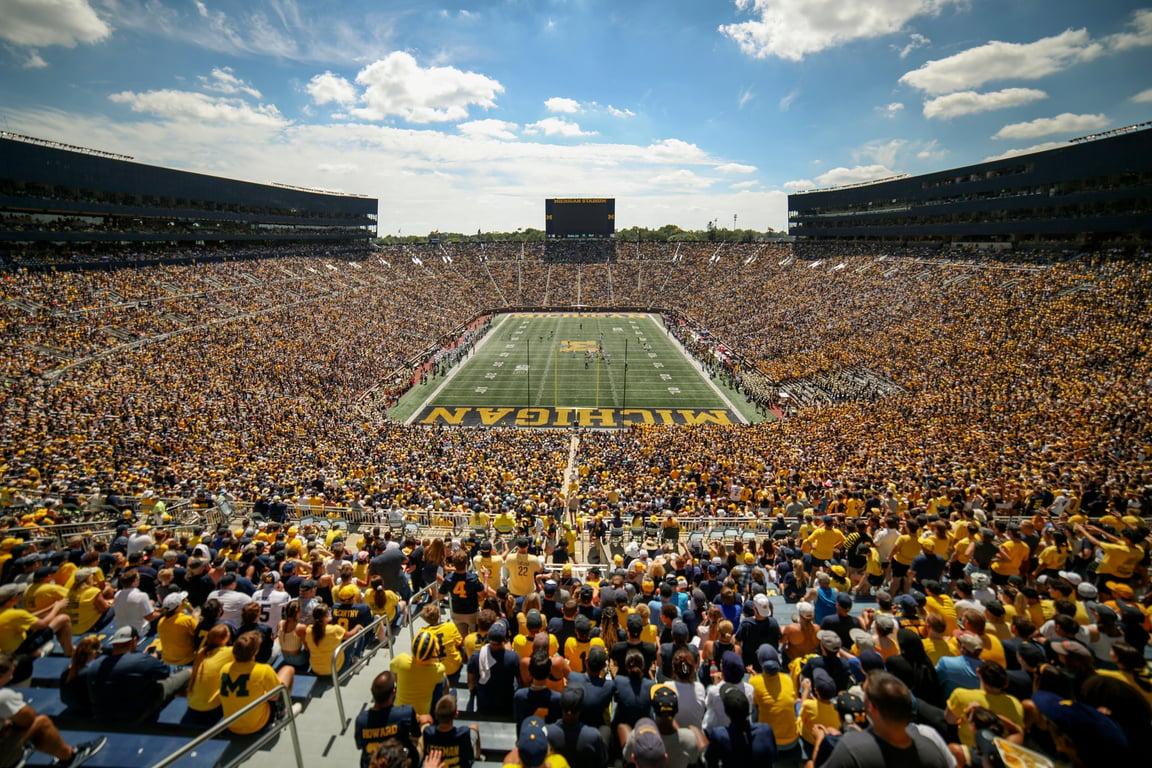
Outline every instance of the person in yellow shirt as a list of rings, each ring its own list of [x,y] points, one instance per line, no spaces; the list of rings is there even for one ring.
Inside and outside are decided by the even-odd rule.
[[[493,544],[486,540],[481,543],[478,554],[473,559],[473,566],[481,581],[487,589],[495,589],[501,585],[501,571],[503,564],[503,556],[493,553]]]
[[[1010,577],[1020,575],[1021,569],[1030,555],[1029,547],[1020,537],[1020,531],[1015,525],[1006,527],[1003,523],[997,522],[997,532],[1006,532],[1008,538],[1001,543],[997,554],[994,558],[992,564],[992,580],[994,584],[1001,585],[1006,584]]]
[[[957,630],[957,615],[952,597],[944,592],[939,582],[931,580],[924,583],[926,598],[925,611],[930,614],[934,613],[943,617],[945,621],[945,634],[950,635]]]
[[[395,591],[384,589],[382,577],[373,575],[370,580],[369,587],[364,594],[364,601],[368,606],[373,618],[383,616],[387,619],[387,623],[394,628],[398,616],[401,601],[399,596]],[[387,630],[382,625],[378,631],[378,637],[383,640]]]
[[[965,611],[961,617],[960,622],[960,627],[963,631],[978,635],[981,639],[984,649],[980,656],[981,661],[993,661],[1004,667],[1007,666],[1006,656],[1002,641],[992,632],[988,631],[984,615],[976,611]],[[960,656],[961,650],[958,640],[954,637],[949,637],[948,642],[951,655]]]
[[[254,661],[261,644],[260,634],[256,632],[246,632],[237,639],[232,649],[233,661],[223,667],[221,673],[219,698],[224,718],[233,715],[263,695],[283,684],[291,692],[295,672],[294,667],[286,664],[277,671],[267,664]],[[267,725],[276,709],[269,703],[262,707],[258,707],[229,726],[231,732],[240,735],[256,733]]]
[[[891,594],[898,594],[906,591],[910,585],[908,575],[912,562],[922,551],[922,547],[917,535],[919,528],[918,522],[909,519],[902,521],[903,532],[896,540],[891,551],[892,583],[890,589]]]
[[[945,622],[943,617],[938,614],[930,614],[926,619],[924,625],[926,633],[923,639],[924,650],[934,666],[942,658],[946,656],[957,655],[951,648],[949,644],[949,638],[945,636]]]
[[[57,566],[51,565],[39,567],[35,572],[32,583],[27,589],[23,598],[23,607],[30,612],[36,613],[45,610],[58,601],[67,599],[68,591],[54,581],[54,577],[58,570]]]
[[[753,690],[753,704],[758,722],[770,725],[776,737],[779,760],[783,761],[793,756],[798,759],[801,755],[800,732],[796,714],[797,695],[792,677],[782,670],[779,654],[773,646],[765,644],[760,647],[757,655],[761,672],[750,677],[749,682]]]
[[[69,592],[66,609],[72,622],[72,630],[76,635],[99,630],[110,623],[113,617],[110,589],[103,589],[97,585],[98,572],[91,568],[81,568],[76,572],[72,587]]]
[[[436,659],[438,651],[436,637],[422,630],[414,638],[411,653],[402,653],[395,656],[390,666],[390,671],[396,676],[396,705],[411,705],[417,715],[429,715],[432,710],[433,702],[439,698],[446,686],[445,669]]]
[[[817,739],[814,727],[820,725],[831,728],[840,728],[841,719],[834,702],[837,692],[836,684],[824,669],[816,668],[811,678],[804,677],[801,682],[801,702],[797,719],[797,726],[807,754],[812,754],[814,745]]]
[[[1132,578],[1136,567],[1143,558],[1144,550],[1138,543],[1141,539],[1139,533],[1131,529],[1125,529],[1120,536],[1111,535],[1094,526],[1077,525],[1075,529],[1102,552],[1102,559],[1098,562],[1096,571],[1098,584],[1110,580],[1118,580],[1122,581]]]
[[[597,647],[608,650],[603,640],[598,637],[590,637],[592,628],[591,620],[583,614],[578,614],[574,621],[574,636],[565,639],[564,656],[568,663],[571,671],[581,673],[586,672],[587,658],[591,648]]]
[[[834,518],[830,516],[825,516],[822,521],[822,527],[815,530],[804,540],[804,544],[811,553],[812,563],[812,569],[823,567],[834,555],[836,549],[844,544],[845,536],[842,531],[834,527]]]
[[[73,649],[71,620],[64,611],[67,602],[60,600],[38,614],[16,607],[17,600],[22,597],[27,585],[11,583],[0,586],[0,651],[11,654],[18,651],[31,653],[38,644],[46,643],[54,634],[66,656],[72,656]]]
[[[234,660],[231,647],[231,628],[223,623],[215,626],[208,632],[200,648],[196,653],[188,684],[187,699],[191,718],[198,724],[208,724],[217,722],[223,713],[220,702],[221,681],[224,667]]]
[[[505,564],[508,574],[508,590],[514,597],[523,597],[539,589],[540,585],[537,583],[544,572],[544,567],[539,557],[529,553],[529,541],[525,536],[517,540],[517,552],[506,557]]]
[[[533,642],[537,633],[546,632],[542,615],[538,610],[533,609],[528,611],[524,618],[524,625],[528,634],[517,634],[513,640],[513,650],[522,660],[531,657],[533,647]],[[549,633],[549,656],[558,653],[558,640]]]
[[[1041,549],[1037,557],[1037,576],[1046,576],[1051,579],[1057,577],[1061,570],[1065,569],[1071,554],[1066,535],[1060,531],[1052,533],[1051,542]]]
[[[457,626],[450,620],[441,620],[440,608],[438,604],[431,604],[424,607],[420,613],[427,625],[423,630],[435,636],[438,644],[437,660],[443,665],[446,674],[450,680],[455,680],[465,660],[462,656],[461,649],[463,638]]]
[[[165,663],[176,667],[187,666],[193,662],[196,654],[196,634],[198,621],[184,610],[187,593],[179,592],[166,595],[162,605],[162,614],[157,623],[157,631],[162,659]]]
[[[973,704],[983,707],[1023,728],[1024,722],[1024,712],[1022,703],[1014,697],[1004,692],[1008,684],[1008,676],[1004,666],[998,662],[982,658],[981,663],[976,672],[980,680],[980,689],[956,688],[948,697],[945,709],[945,718],[948,723],[957,725],[961,745],[970,748],[975,747],[975,731],[967,715],[968,708]]]
[[[309,655],[311,670],[316,676],[328,676],[332,674],[332,654],[336,648],[345,638],[356,635],[362,628],[358,625],[346,630],[338,624],[332,622],[329,607],[321,604],[314,607],[312,616],[313,620],[311,626],[297,628],[297,632],[303,636]],[[336,669],[342,669],[346,660],[342,651],[336,658]]]

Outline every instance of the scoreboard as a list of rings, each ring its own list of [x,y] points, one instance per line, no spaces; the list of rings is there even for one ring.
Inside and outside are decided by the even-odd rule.
[[[613,236],[615,227],[615,200],[611,198],[554,198],[545,200],[545,230],[547,238],[608,238]]]

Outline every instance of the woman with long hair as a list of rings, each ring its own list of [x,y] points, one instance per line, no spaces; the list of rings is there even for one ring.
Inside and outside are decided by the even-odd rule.
[[[229,630],[231,638],[235,640],[235,627],[222,619],[223,607],[219,600],[215,598],[209,598],[201,608],[200,621],[196,630],[196,644],[197,648],[202,645],[209,631],[217,625],[225,625]]]
[[[195,656],[188,685],[188,701],[189,719],[199,724],[209,724],[217,722],[222,716],[220,697],[221,678],[225,666],[233,661],[231,646],[232,638],[230,628],[224,623],[214,625],[207,633]]]
[[[691,647],[685,646],[676,649],[672,656],[671,667],[671,684],[677,692],[679,707],[676,719],[682,727],[702,727],[705,712],[706,690],[704,686],[697,678],[698,667],[696,657]]]
[[[599,636],[604,643],[606,647],[610,649],[612,645],[624,639],[620,630],[616,610],[614,606],[609,606],[602,609],[600,620]]]
[[[327,676],[332,674],[332,654],[336,647],[347,637],[354,636],[363,628],[359,625],[347,630],[331,621],[330,609],[325,605],[318,605],[313,608],[311,627],[298,627],[297,632],[303,634],[309,654],[311,671],[318,676]],[[346,660],[342,651],[336,659],[336,670],[342,669]]]
[[[302,626],[299,622],[300,605],[298,600],[292,600],[284,605],[282,612],[282,617],[278,627],[278,636],[282,655],[285,663],[298,670],[306,669],[309,661],[303,638],[297,631]]]
[[[944,702],[943,692],[937,677],[935,668],[924,646],[922,638],[914,630],[903,628],[898,631],[896,639],[900,650],[899,654],[887,658],[885,662],[886,670],[905,683],[919,701],[926,702],[936,707],[942,707]]]
[[[87,664],[100,655],[102,640],[99,635],[88,635],[75,646],[68,668],[60,675],[60,699],[68,708],[69,716],[86,717],[91,716],[92,712],[91,702],[86,681],[77,679],[79,674]]]

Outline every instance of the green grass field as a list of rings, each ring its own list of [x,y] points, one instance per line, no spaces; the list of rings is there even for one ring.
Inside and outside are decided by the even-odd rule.
[[[720,394],[688,359],[655,316],[637,313],[514,313],[495,316],[491,331],[473,354],[454,369],[406,396],[392,417],[417,423],[481,425],[621,427],[639,423],[739,423],[744,409]]]

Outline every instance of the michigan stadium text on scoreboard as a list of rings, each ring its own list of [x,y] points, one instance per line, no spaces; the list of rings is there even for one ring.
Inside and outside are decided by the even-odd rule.
[[[420,425],[549,428],[619,429],[637,425],[731,425],[740,421],[728,409],[616,408],[536,407],[462,407],[428,406],[412,422]]]
[[[615,198],[553,198],[545,200],[545,232],[547,238],[608,238],[614,234],[615,224]]]

